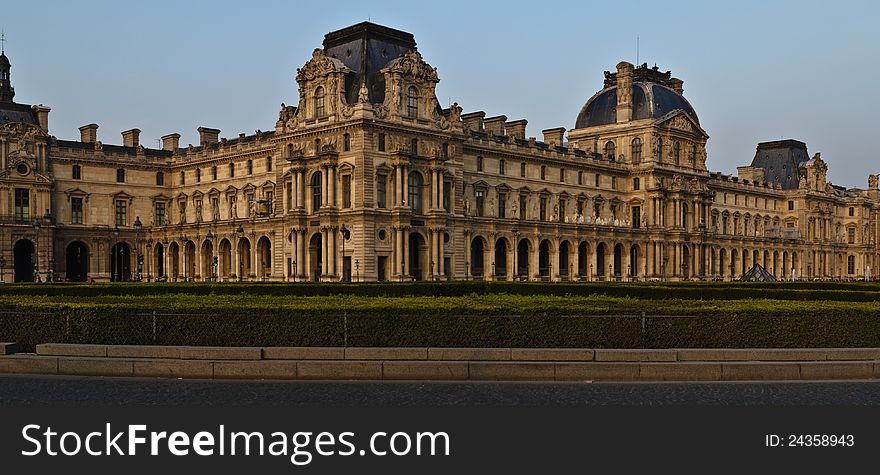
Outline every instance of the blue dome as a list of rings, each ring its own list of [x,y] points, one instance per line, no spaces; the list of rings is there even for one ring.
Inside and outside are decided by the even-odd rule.
[[[681,109],[699,124],[698,118],[693,108],[684,97],[668,87],[653,82],[634,82],[632,88],[632,120],[662,117],[672,111]],[[617,85],[604,89],[595,95],[583,106],[576,120],[575,128],[581,128],[607,125],[616,123]]]

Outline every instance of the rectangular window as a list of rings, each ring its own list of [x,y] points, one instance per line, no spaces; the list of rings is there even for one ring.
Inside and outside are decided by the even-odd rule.
[[[526,177],[526,163],[521,163],[520,170],[520,176],[522,177]]]
[[[383,174],[379,174],[377,177],[376,189],[377,191],[377,208],[387,208],[387,175]]]
[[[506,218],[506,201],[507,193],[503,191],[498,191],[498,203],[497,218]]]
[[[212,166],[211,170],[212,176],[212,180],[217,180],[217,166]]]
[[[115,224],[118,226],[125,226],[127,223],[127,218],[126,216],[127,212],[127,208],[125,200],[115,200]]]
[[[267,157],[266,160],[266,170],[270,172],[272,171],[273,167],[272,157]]]
[[[520,219],[527,219],[527,207],[528,193],[520,193],[519,208],[519,215]]]
[[[547,199],[547,198],[542,196],[540,199],[539,206],[539,220],[542,221],[546,221]]]
[[[501,175],[505,175],[505,160],[501,159],[500,161],[499,159],[499,174]]]
[[[29,190],[22,188],[16,188],[15,191],[14,205],[15,221],[17,223],[28,223],[29,219]]]
[[[201,172],[200,168],[197,168],[195,171],[196,182],[198,183],[201,182]]]
[[[558,213],[557,219],[560,223],[564,221],[564,217],[566,214],[567,201],[565,199],[561,198],[560,198],[558,202],[558,208],[559,215]]]
[[[71,200],[71,224],[83,224],[83,199],[79,197],[72,197]]]
[[[633,206],[632,209],[632,227],[635,228],[640,228],[641,224],[640,206]]]
[[[452,212],[451,205],[451,200],[450,195],[452,187],[452,181],[444,181],[443,184],[442,196],[443,208],[445,210],[448,212]]]
[[[116,182],[120,183],[124,183],[125,181],[125,169],[119,168],[121,169],[117,169],[116,176]]]
[[[546,166],[541,166],[540,171],[540,178],[541,180],[545,180],[546,178]]]
[[[475,202],[476,200],[475,210],[476,216],[480,217],[484,216],[484,204],[485,192],[482,190],[477,190],[475,193]]]
[[[617,177],[612,176],[611,179],[611,188],[614,190],[618,189],[617,188]]]
[[[600,182],[601,184],[600,178],[601,178],[600,174],[595,174],[595,186],[596,188],[600,187]]]
[[[477,156],[476,161],[476,168],[478,172],[482,172],[483,170],[484,164],[484,160],[482,156]]]
[[[273,212],[274,202],[274,192],[272,191],[268,191],[266,192],[265,193],[265,198],[267,203],[267,207],[266,208],[267,212],[270,216],[274,214]]]
[[[293,199],[293,195],[292,180],[286,182],[286,208],[288,211],[292,209]]]
[[[855,256],[848,256],[847,259],[847,270],[849,275],[855,274]]]
[[[853,207],[849,207],[849,215],[850,217],[854,217],[855,215],[855,208]]]
[[[640,180],[637,176],[636,178],[633,178],[633,190],[636,191],[640,190]]]
[[[847,229],[848,243],[849,244],[854,244],[855,242],[855,228],[851,228],[853,227]]]
[[[578,185],[583,185],[583,171],[578,171]]]
[[[566,173],[565,169],[564,168],[560,168],[559,175],[559,180],[561,183],[565,183],[566,179],[565,177]]]
[[[578,199],[576,205],[576,215],[579,216],[583,216],[584,200],[582,199]]]
[[[351,208],[351,175],[347,174],[342,176],[342,208]]]
[[[181,171],[179,175],[179,182],[181,185],[185,184],[185,171]]]
[[[165,202],[155,202],[155,219],[156,225],[161,226],[165,225]]]
[[[385,141],[385,134],[383,133],[379,133],[377,142],[378,144],[378,151],[383,152],[386,150]]]
[[[793,211],[795,208],[795,202],[790,200],[789,202],[788,200],[788,209],[789,211]]]
[[[72,168],[72,178],[75,179],[81,179],[81,166],[77,164],[74,164]]]

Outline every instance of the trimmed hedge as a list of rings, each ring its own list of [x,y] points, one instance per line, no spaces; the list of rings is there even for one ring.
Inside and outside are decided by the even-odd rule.
[[[343,346],[366,347],[378,346],[493,347],[580,347],[603,348],[744,347],[880,347],[880,317],[877,313],[847,314],[842,312],[768,316],[754,313],[719,316],[678,317],[674,316],[632,317],[593,316],[513,316],[495,315],[473,316],[443,315],[347,315],[343,313],[239,312],[222,312],[207,314],[156,314],[154,335],[152,313],[139,313],[131,309],[105,309],[86,311],[79,309],[62,309],[43,313],[0,312],[0,340],[18,342],[26,350],[33,350],[36,344],[46,342],[110,344],[208,345],[225,346]]]
[[[378,283],[343,284],[339,283],[122,283],[80,284],[17,284],[0,286],[3,295],[36,295],[79,297],[116,296],[141,296],[170,294],[215,295],[327,296],[332,295],[349,295],[367,297],[441,296],[456,296],[498,294],[563,296],[570,295],[601,295],[647,299],[753,299],[864,301],[880,300],[880,284],[859,282],[781,282],[777,283],[705,282],[648,283],[604,282],[569,283],[465,281],[448,282]]]

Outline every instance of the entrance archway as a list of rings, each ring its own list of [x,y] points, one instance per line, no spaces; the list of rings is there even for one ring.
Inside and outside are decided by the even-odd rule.
[[[483,238],[479,236],[475,236],[472,240],[470,248],[471,258],[471,267],[470,272],[471,276],[478,279],[484,277],[484,265],[485,259]]]
[[[507,275],[507,255],[508,249],[507,240],[504,238],[500,238],[496,241],[495,248],[495,278],[505,278]]]
[[[613,267],[614,280],[621,280],[622,272],[622,261],[623,245],[619,243],[614,246]]]
[[[232,258],[231,243],[228,239],[224,239],[220,242],[219,249],[219,274],[223,277],[230,277],[232,266]]]
[[[605,263],[606,247],[604,243],[598,243],[596,249],[596,267],[595,271],[598,280],[604,280],[606,275],[605,270],[606,268]]]
[[[35,248],[33,243],[27,239],[21,239],[15,243],[13,251],[14,257],[14,282],[34,282],[35,253]]]
[[[156,277],[158,281],[166,276],[165,261],[165,248],[163,244],[157,243],[155,246],[155,261]]]
[[[82,241],[75,241],[68,244],[66,251],[66,277],[68,281],[75,282],[83,282],[87,280],[88,272],[88,264],[89,254],[87,246]]]
[[[568,241],[562,241],[559,246],[559,250],[558,269],[559,275],[571,279],[571,271],[573,270],[570,265],[569,252],[570,247]]]
[[[539,253],[538,257],[539,275],[542,279],[549,279],[551,274],[550,251],[550,244],[548,240],[542,240],[539,245]]]
[[[267,237],[263,236],[258,242],[258,254],[259,258],[258,263],[258,270],[260,278],[267,278],[271,276],[272,263],[271,250],[271,243]]]
[[[251,258],[251,244],[248,238],[244,237],[240,239],[238,247],[239,255],[239,279],[249,278],[253,273]]]
[[[424,275],[423,274],[426,263],[423,262],[424,255],[426,251],[424,238],[417,231],[409,234],[409,276],[414,280],[424,280]]]
[[[191,240],[187,240],[184,245],[184,261],[185,269],[184,274],[185,280],[193,280],[196,276],[197,262],[196,264],[195,253],[196,247],[195,242]]]
[[[202,242],[201,253],[201,274],[205,280],[213,281],[216,276],[217,269],[214,268],[213,261],[214,257],[213,252],[213,243],[209,238]]]
[[[522,279],[528,279],[529,275],[529,264],[530,244],[527,239],[521,239],[517,246],[517,259],[516,257],[517,275]]]
[[[322,245],[322,233],[316,232],[309,241],[309,274],[313,282],[320,282],[322,274],[322,258],[323,254]]]
[[[117,282],[122,281],[128,281],[131,273],[130,258],[130,250],[128,244],[123,242],[118,242],[111,248],[110,259],[111,281]]]

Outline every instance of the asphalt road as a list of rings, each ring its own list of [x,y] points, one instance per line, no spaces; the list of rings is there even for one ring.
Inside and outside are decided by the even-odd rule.
[[[429,382],[283,382],[261,381],[214,381],[46,376],[1,376],[0,381],[0,406],[192,406],[313,406],[317,407],[478,406],[554,406],[558,407],[599,406],[823,406],[837,405],[858,406],[880,406],[880,381],[715,383],[455,383]]]

